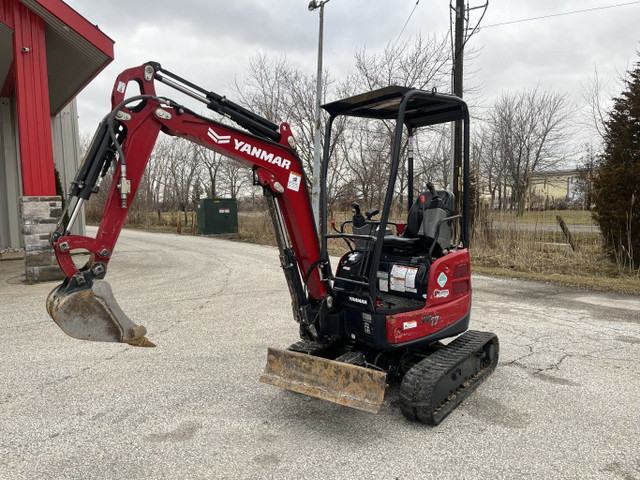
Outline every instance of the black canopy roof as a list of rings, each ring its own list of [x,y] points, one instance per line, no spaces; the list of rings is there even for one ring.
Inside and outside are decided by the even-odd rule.
[[[394,86],[390,86],[337,101],[321,106],[332,116],[342,115],[376,119],[397,119],[399,106],[403,98],[411,91],[411,94],[405,112],[404,124],[409,128],[414,128],[464,119],[467,114],[467,107],[463,100],[453,95],[417,90],[408,87]]]

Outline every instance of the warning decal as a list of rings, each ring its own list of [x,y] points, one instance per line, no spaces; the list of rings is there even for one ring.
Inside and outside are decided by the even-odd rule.
[[[294,191],[298,192],[300,188],[302,178],[301,175],[294,172],[290,172],[287,188]]]
[[[418,272],[418,268],[412,267],[408,267],[407,270],[405,282],[406,292],[417,293],[415,282],[416,276]]]
[[[418,268],[414,267],[409,267],[395,264],[392,268],[390,276],[390,289],[399,292],[404,292],[417,293],[416,284],[415,282]]]
[[[418,327],[417,326],[417,321],[409,321],[403,323],[403,329],[405,330]]]
[[[390,279],[390,289],[396,291],[401,292],[405,292],[405,284],[407,271],[407,267],[399,265],[393,265],[391,272]]]
[[[378,271],[377,273],[377,277],[379,282],[379,290],[383,292],[388,292],[389,290],[389,281],[387,272],[382,271]]]

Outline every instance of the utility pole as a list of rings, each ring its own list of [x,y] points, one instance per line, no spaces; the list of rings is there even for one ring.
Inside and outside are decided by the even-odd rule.
[[[317,72],[316,93],[314,140],[314,159],[312,177],[312,208],[317,230],[319,231],[319,217],[320,179],[321,153],[321,114],[320,109],[322,93],[322,68],[323,46],[323,27],[324,5],[331,0],[319,1],[311,0],[308,6],[309,11],[313,11],[319,8],[319,27],[318,50]]]
[[[465,12],[465,0],[456,0],[455,17],[454,67],[453,84],[453,94],[461,98],[463,97],[463,68],[464,46]],[[462,133],[462,120],[455,121],[452,143],[453,144],[452,173],[452,189],[458,206],[457,211],[461,211],[461,189],[462,155],[462,144],[463,140]]]
[[[455,10],[455,31],[453,67],[453,94],[461,98],[463,97],[463,68],[464,48],[466,43],[477,30],[488,8],[489,0],[485,1],[484,5],[472,7],[465,6],[465,0],[456,0],[456,4],[455,9],[451,5],[450,8]],[[452,166],[451,170],[452,192],[454,193],[457,205],[457,211],[462,211],[462,201],[461,195],[462,191],[462,164],[463,122],[460,120],[454,122],[452,129]],[[467,33],[467,27],[469,12],[478,9],[483,9],[482,15],[470,33]]]

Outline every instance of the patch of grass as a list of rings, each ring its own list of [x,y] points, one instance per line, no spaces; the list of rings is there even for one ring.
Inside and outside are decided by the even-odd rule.
[[[546,211],[525,211],[522,216],[518,217],[515,212],[505,212],[491,211],[487,212],[487,217],[493,221],[515,223],[524,223],[528,224],[543,223],[556,223],[556,216],[560,215],[567,224],[576,225],[594,225],[590,211],[582,210],[548,210]]]
[[[476,222],[471,237],[472,270],[477,273],[548,282],[595,290],[640,294],[640,277],[623,274],[603,252],[602,237],[597,233],[575,233],[574,237],[578,248],[575,252],[570,249],[559,229],[536,229],[530,230],[518,228],[519,223],[555,223],[555,215],[560,214],[570,224],[590,224],[590,212],[550,211],[546,212],[526,212],[522,218],[511,213],[501,214],[494,212],[485,212],[486,217]],[[238,216],[239,233],[231,239],[245,242],[270,245],[277,245],[271,219],[267,211]],[[160,216],[156,213],[130,215],[125,227],[154,231],[176,233],[178,212],[163,212]],[[328,243],[330,255],[340,256],[349,251],[347,246],[342,239],[330,239]],[[339,212],[334,215],[338,229],[342,221],[352,218],[350,212]],[[190,234],[191,228],[183,223],[183,234]],[[492,227],[496,221],[501,222],[499,228]],[[404,215],[395,215],[399,219]],[[345,230],[351,231],[348,225]]]
[[[588,276],[580,275],[558,274],[552,274],[530,271],[520,271],[497,267],[483,266],[476,263],[472,263],[472,272],[488,275],[551,283],[581,288],[598,291],[606,291],[640,295],[640,281],[637,277],[628,275],[621,275],[618,277],[612,277],[593,275]]]

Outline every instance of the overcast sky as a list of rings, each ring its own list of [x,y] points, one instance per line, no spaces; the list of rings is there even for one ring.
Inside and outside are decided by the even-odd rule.
[[[81,131],[92,132],[100,119],[110,110],[109,99],[114,79],[121,70],[152,60],[159,61],[164,67],[210,90],[233,97],[231,85],[236,77],[242,77],[252,56],[259,50],[275,55],[286,55],[290,61],[311,73],[315,72],[317,57],[318,13],[307,11],[308,0],[239,0],[235,1],[205,0],[64,0],[115,41],[115,60],[78,97]],[[582,87],[597,67],[601,79],[610,79],[611,93],[616,93],[617,79],[638,60],[640,1],[624,6],[500,26],[491,25],[516,20],[632,2],[622,0],[490,0],[489,7],[479,30],[468,43],[476,52],[476,57],[464,67],[475,74],[467,83],[482,90],[481,104],[487,105],[503,91],[537,86],[568,93],[576,104],[580,103]],[[354,51],[362,46],[373,52],[396,40],[415,5],[415,0],[332,0],[325,7],[324,65],[338,81],[352,68]],[[425,35],[445,35],[449,30],[449,6],[446,0],[420,0],[401,38],[407,39],[419,32]],[[475,25],[482,10],[473,10],[470,24]],[[447,91],[449,85],[441,85],[439,91]],[[472,2],[470,6],[482,5],[482,1]]]

